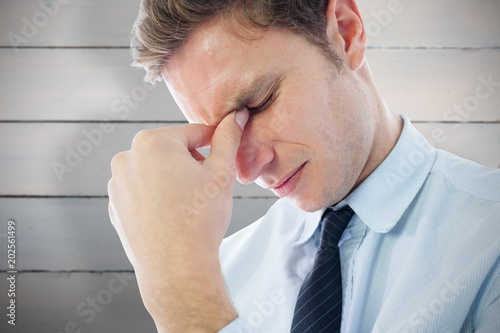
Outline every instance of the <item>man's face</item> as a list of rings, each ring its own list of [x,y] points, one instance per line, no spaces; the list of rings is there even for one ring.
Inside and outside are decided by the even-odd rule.
[[[257,35],[246,30],[245,35],[256,37],[250,40],[239,37],[229,31],[226,24],[217,19],[203,25],[193,33],[189,40],[171,59],[163,69],[163,75],[174,98],[189,121],[215,126],[229,113],[247,107],[250,112],[250,119],[244,131],[236,162],[237,177],[242,184],[254,182],[263,187],[270,189],[278,196],[287,197],[300,208],[306,211],[314,211],[336,203],[344,198],[355,185],[366,163],[372,147],[375,129],[370,108],[374,107],[366,88],[356,73],[346,66],[340,71],[314,46],[303,38],[287,31],[274,29],[261,31]]]

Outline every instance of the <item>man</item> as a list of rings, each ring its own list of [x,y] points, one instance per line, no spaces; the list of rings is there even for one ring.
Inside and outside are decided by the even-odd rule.
[[[130,150],[116,155],[112,162],[112,178],[109,183],[110,215],[136,273],[142,297],[160,332],[352,332],[500,332],[500,172],[432,148],[406,118],[390,111],[378,92],[365,57],[366,36],[355,0],[305,1],[238,1],[144,0],[134,30],[132,48],[136,64],[145,68],[150,81],[163,79],[191,125],[143,131],[135,136]],[[244,184],[254,182],[285,199],[279,200],[262,219],[222,242],[232,212],[232,190],[236,177]],[[206,159],[195,149],[210,145],[210,154]],[[340,230],[338,237],[329,244],[329,237],[335,228]]]

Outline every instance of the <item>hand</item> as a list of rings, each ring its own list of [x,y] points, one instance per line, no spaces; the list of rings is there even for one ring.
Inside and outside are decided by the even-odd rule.
[[[228,114],[216,128],[199,124],[195,124],[142,131],[135,136],[130,150],[116,155],[111,162],[112,177],[108,185],[110,218],[119,236],[127,255],[135,270],[144,304],[152,316],[160,332],[198,331],[203,332],[217,331],[236,318],[237,314],[228,297],[219,262],[219,248],[230,221],[232,209],[232,190],[236,180],[235,161],[243,130],[249,116],[247,109]],[[212,150],[206,160],[196,149],[210,145]]]

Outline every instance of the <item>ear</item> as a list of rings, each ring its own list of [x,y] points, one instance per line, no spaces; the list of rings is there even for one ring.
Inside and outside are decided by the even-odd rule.
[[[337,50],[341,49],[351,69],[355,71],[360,68],[364,61],[367,44],[366,36],[361,16],[355,0],[330,0],[325,11],[327,22],[327,36]]]

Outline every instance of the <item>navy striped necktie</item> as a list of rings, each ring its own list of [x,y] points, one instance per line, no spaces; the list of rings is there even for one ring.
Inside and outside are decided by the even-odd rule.
[[[339,240],[355,212],[347,205],[335,212],[330,206],[325,212],[321,220],[322,224],[321,239],[320,243],[311,272],[307,275],[300,289],[295,308],[291,329],[291,333],[325,333],[340,332],[342,308],[342,281],[340,259],[338,247]]]

